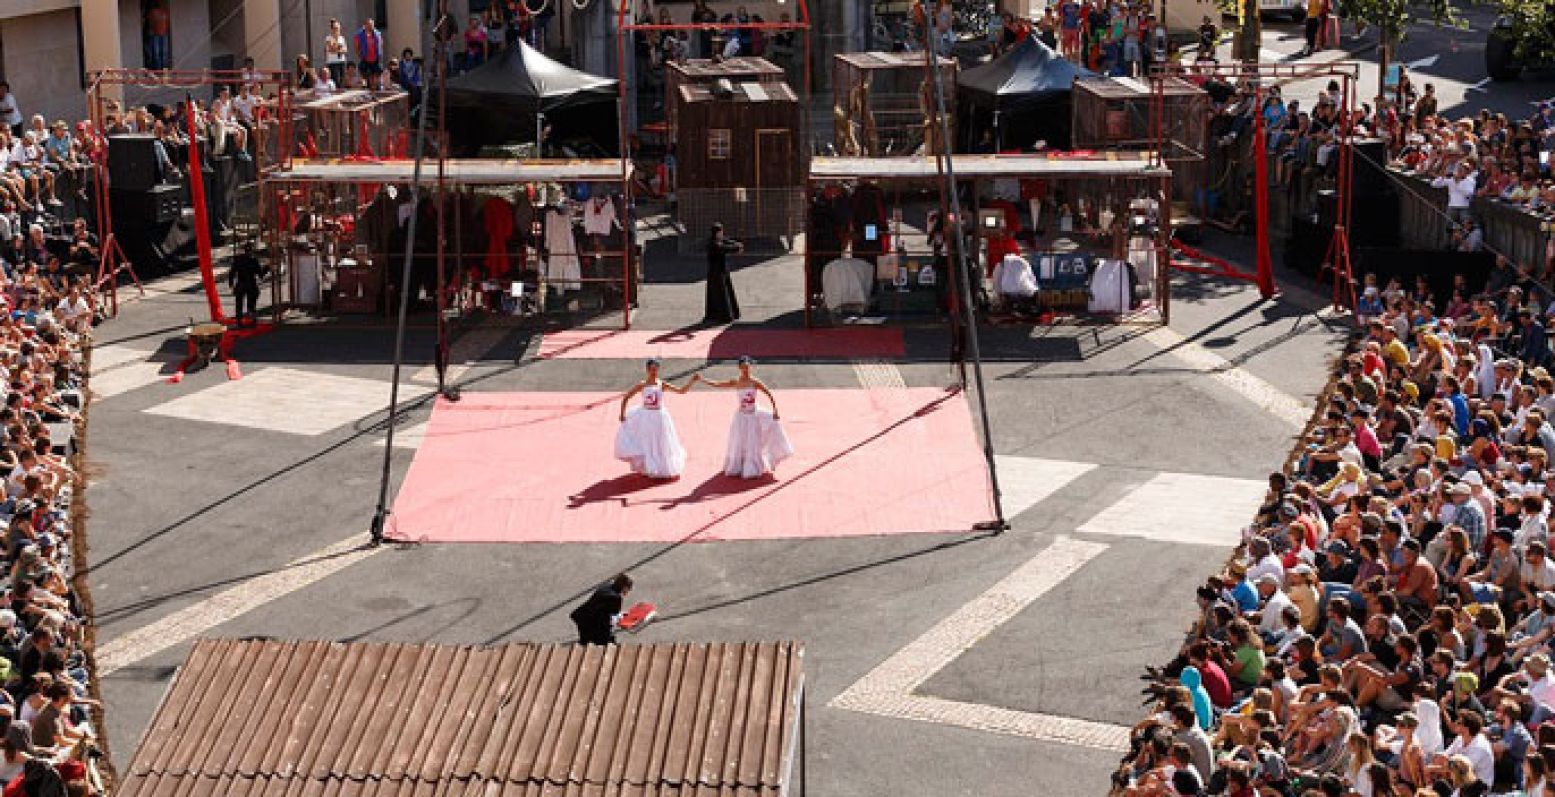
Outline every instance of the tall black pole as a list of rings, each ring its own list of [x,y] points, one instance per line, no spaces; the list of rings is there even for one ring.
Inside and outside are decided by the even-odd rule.
[[[993,495],[995,518],[991,523],[978,524],[978,528],[987,528],[999,533],[1009,527],[1004,515],[992,439],[980,353],[979,337],[970,282],[972,273],[967,260],[961,207],[951,152],[951,142],[943,89],[938,72],[938,53],[931,38],[926,54],[931,66],[934,103],[930,111],[935,118],[931,120],[940,130],[941,146],[935,148],[937,167],[943,174],[942,192],[947,195],[950,209],[950,231],[954,236],[953,254],[957,271],[963,317],[960,322],[965,324],[966,337],[973,361],[973,368],[981,425],[983,449]],[[933,18],[925,12],[925,19]]]
[[[386,436],[377,504],[370,528],[371,545],[380,545],[384,539],[384,531],[389,513],[388,498],[391,479],[394,438],[400,411],[399,394],[416,237],[416,229],[420,213],[420,189],[425,150],[428,109],[424,95],[419,109],[415,142],[415,154],[410,192],[412,210],[407,229],[404,259],[401,275]],[[433,50],[433,65],[438,69],[443,57],[443,41],[437,30],[446,17],[446,0],[439,0],[439,19],[434,23]]]

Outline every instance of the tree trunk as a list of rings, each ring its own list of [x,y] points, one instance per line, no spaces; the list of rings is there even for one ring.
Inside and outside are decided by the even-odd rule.
[[[1260,60],[1261,26],[1258,0],[1241,0],[1242,23],[1237,35],[1233,57],[1240,62],[1255,63]]]
[[[1387,93],[1387,76],[1393,47],[1392,38],[1386,27],[1380,27],[1379,32],[1379,43],[1378,48],[1379,70],[1377,99],[1375,107],[1380,114],[1385,103],[1390,100]]]

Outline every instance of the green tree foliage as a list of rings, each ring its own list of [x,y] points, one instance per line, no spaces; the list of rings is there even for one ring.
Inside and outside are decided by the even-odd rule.
[[[1542,63],[1555,61],[1555,3],[1550,0],[1493,0],[1490,4],[1495,7],[1499,15],[1511,21],[1515,52],[1519,60],[1528,63]]]
[[[1377,29],[1379,37],[1379,96],[1383,93],[1381,88],[1388,70],[1389,62],[1399,43],[1404,40],[1411,25],[1421,22],[1458,27],[1467,27],[1450,0],[1340,0],[1339,6],[1343,19],[1362,22]],[[1508,0],[1512,2],[1525,2],[1530,5],[1546,3],[1551,0]]]

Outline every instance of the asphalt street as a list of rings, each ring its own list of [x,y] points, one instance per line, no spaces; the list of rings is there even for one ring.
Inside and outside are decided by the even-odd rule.
[[[1120,727],[1138,719],[1137,673],[1171,655],[1192,613],[1193,588],[1225,555],[1267,472],[1282,463],[1297,430],[1288,407],[1308,407],[1347,328],[1312,313],[1323,302],[1295,284],[1277,301],[1263,302],[1249,284],[1180,277],[1169,330],[1145,326],[1003,327],[986,331],[988,405],[1013,528],[1001,536],[970,533],[676,544],[424,545],[353,551],[375,506],[392,349],[390,330],[380,324],[291,326],[238,347],[247,383],[263,385],[267,370],[302,374],[319,385],[367,386],[356,416],[314,435],[275,431],[234,409],[197,420],[165,414],[167,403],[224,386],[220,368],[196,372],[176,386],[162,380],[182,351],[182,327],[204,302],[189,274],[166,279],[99,331],[96,399],[91,410],[90,558],[111,753],[126,764],[192,638],[210,635],[461,643],[571,639],[567,610],[580,595],[616,571],[629,570],[664,613],[637,641],[795,638],[809,645],[808,778],[816,794],[1089,795],[1104,789]],[[537,335],[517,329],[498,332],[459,377],[464,391],[623,390],[640,373],[636,360],[536,360]],[[1008,580],[1021,599],[1007,615],[988,620],[965,650],[928,651],[922,682],[904,697],[950,707],[929,722],[888,706],[831,705],[884,662],[927,655],[913,642]],[[670,330],[700,317],[699,262],[651,255],[637,327]],[[750,325],[792,325],[801,292],[796,258],[742,259],[734,278]],[[906,387],[947,386],[953,378],[943,332],[930,324],[907,330],[907,356],[890,364]],[[761,366],[774,388],[861,388],[856,364],[774,360]],[[411,329],[406,384],[430,358],[431,331]],[[1078,544],[1083,556],[1059,572],[1043,563]],[[1104,741],[1065,742],[1075,721]],[[338,411],[334,403],[310,408],[304,395],[295,418]],[[689,374],[708,362],[667,361],[666,373]],[[396,485],[415,452],[395,446]],[[428,416],[422,402],[400,428],[411,431]],[[1051,579],[1039,587],[1019,584],[1021,572]],[[619,469],[601,450],[601,474]]]
[[[1453,119],[1473,115],[1484,109],[1507,114],[1510,119],[1527,118],[1536,102],[1555,97],[1555,69],[1526,70],[1518,80],[1494,83],[1487,78],[1484,58],[1486,33],[1496,18],[1492,5],[1458,2],[1453,4],[1462,26],[1441,25],[1419,20],[1408,29],[1391,62],[1406,64],[1418,89],[1428,82],[1435,86],[1441,114]],[[1356,26],[1347,20],[1342,27],[1341,46],[1305,58],[1297,57],[1304,44],[1302,24],[1276,19],[1263,20],[1261,46],[1263,60],[1295,64],[1347,60],[1360,64],[1359,99],[1367,102],[1378,93],[1380,82],[1376,28],[1371,28],[1357,35]],[[1307,109],[1327,79],[1320,81],[1300,81],[1284,88],[1285,97],[1301,99]],[[1216,54],[1222,62],[1230,62],[1230,41],[1223,40]]]

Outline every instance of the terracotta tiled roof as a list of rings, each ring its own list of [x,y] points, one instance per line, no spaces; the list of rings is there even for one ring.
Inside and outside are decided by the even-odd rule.
[[[330,797],[480,795],[484,797],[774,797],[783,791],[797,747],[803,647],[793,642],[601,646],[520,644],[486,647],[392,644],[207,640],[197,644],[169,690],[116,793],[121,797],[192,795]]]

